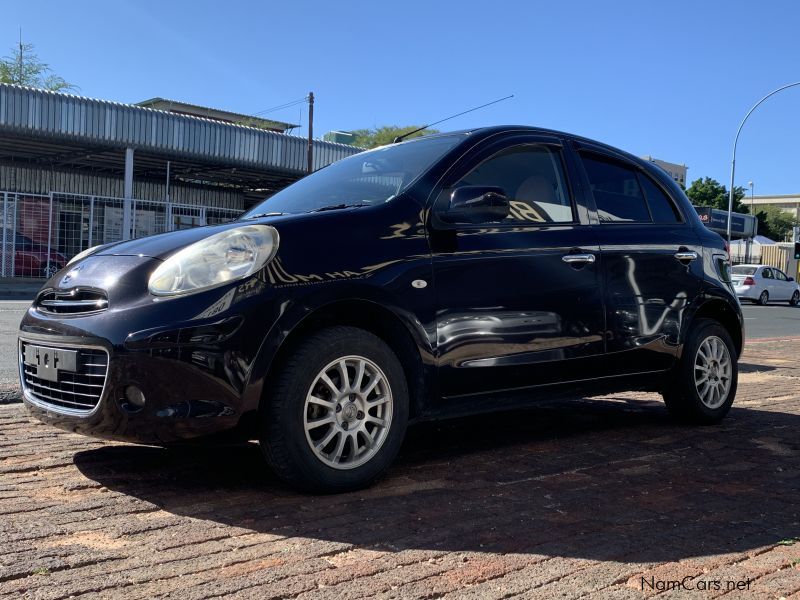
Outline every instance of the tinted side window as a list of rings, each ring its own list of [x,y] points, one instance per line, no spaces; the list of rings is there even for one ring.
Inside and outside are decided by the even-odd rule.
[[[635,171],[616,163],[603,160],[590,155],[583,155],[582,160],[586,170],[601,222],[652,222],[642,189]]]
[[[763,269],[762,273],[762,277],[765,279],[773,279],[773,275],[771,269]]]
[[[509,200],[510,206],[510,215],[504,222],[522,223],[573,222],[573,211],[559,150],[543,145],[526,145],[512,148],[501,152],[486,160],[461,179],[454,187],[469,186],[497,186],[503,188]]]
[[[672,202],[655,182],[645,175],[640,174],[639,178],[642,184],[653,221],[657,223],[673,223],[680,222],[680,217],[675,207]]]
[[[778,280],[785,281],[787,281],[787,276],[781,271],[777,269],[773,270],[774,277]]]

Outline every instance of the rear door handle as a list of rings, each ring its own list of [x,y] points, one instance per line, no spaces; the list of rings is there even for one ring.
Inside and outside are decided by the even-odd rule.
[[[595,263],[595,255],[590,253],[583,253],[579,254],[577,253],[575,254],[569,254],[562,256],[562,260],[566,263],[570,264],[581,263]]]
[[[694,251],[680,251],[676,253],[675,252],[674,257],[681,262],[687,263],[692,261],[698,258],[698,253]]]

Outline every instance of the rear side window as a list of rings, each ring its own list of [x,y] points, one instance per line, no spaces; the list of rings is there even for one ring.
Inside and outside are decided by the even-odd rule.
[[[596,204],[600,221],[605,223],[616,222],[651,222],[651,218],[642,188],[639,182],[636,172],[617,163],[606,161],[590,155],[583,155],[582,158]]]
[[[680,217],[673,203],[656,183],[652,181],[649,177],[640,173],[639,177],[645,192],[647,203],[651,212],[652,218],[655,223],[675,223],[680,222]]]
[[[763,269],[761,274],[764,279],[774,279],[771,269],[765,269],[767,268]]]

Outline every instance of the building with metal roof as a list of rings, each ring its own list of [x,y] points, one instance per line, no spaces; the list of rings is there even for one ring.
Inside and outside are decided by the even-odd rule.
[[[5,84],[0,84],[0,190],[29,193],[63,192],[202,203],[211,206],[243,209],[306,175],[307,140],[261,127],[250,127],[226,121],[220,117],[225,111],[208,110],[206,117],[138,105],[125,104]],[[313,142],[315,170],[360,150],[351,146],[317,140]],[[270,122],[278,127],[292,128],[291,124]],[[164,108],[156,99],[148,103]],[[193,106],[182,102],[182,108]]]
[[[287,134],[296,125],[156,98],[137,106],[5,84],[0,84],[0,251],[0,276],[48,276],[64,266],[71,256],[93,245],[237,218],[242,211],[307,174],[308,140]],[[312,141],[314,170],[360,151],[357,147],[320,140]]]

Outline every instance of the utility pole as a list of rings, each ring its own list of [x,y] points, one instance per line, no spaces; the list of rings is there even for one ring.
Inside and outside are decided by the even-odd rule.
[[[314,98],[314,93],[310,92],[308,96],[309,109],[308,116],[308,136],[307,159],[307,172],[310,173],[313,171],[313,120]]]
[[[17,83],[20,85],[24,85],[23,76],[23,50],[22,31],[20,26],[19,35],[19,46],[18,69],[18,79]]]
[[[732,212],[734,196],[736,151],[738,142],[738,138],[745,123],[754,110],[770,97],[786,89],[800,85],[800,80],[778,88],[772,91],[757,102],[746,114],[744,118],[741,122],[735,136],[734,141],[732,154],[730,183],[728,204],[727,227],[727,241],[730,247],[731,237],[731,232]]]

